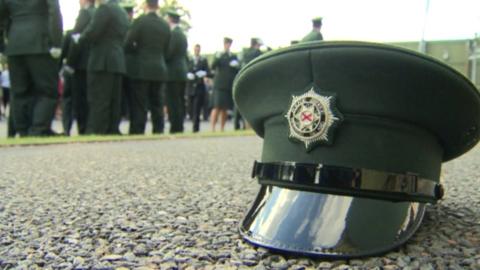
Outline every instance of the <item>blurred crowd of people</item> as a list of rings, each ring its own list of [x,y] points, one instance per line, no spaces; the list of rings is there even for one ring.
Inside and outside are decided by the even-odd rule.
[[[64,135],[69,135],[75,122],[79,134],[121,134],[119,129],[122,118],[129,120],[129,134],[145,134],[147,119],[151,119],[152,133],[163,133],[166,119],[170,124],[169,133],[184,132],[184,120],[192,120],[193,132],[198,132],[202,121],[210,120],[210,129],[223,131],[229,117],[233,120],[235,129],[246,129],[247,125],[233,104],[232,95],[233,82],[238,71],[249,62],[261,55],[262,40],[252,37],[250,46],[238,55],[231,51],[232,38],[224,37],[222,51],[208,57],[201,54],[201,44],[193,45],[193,54],[189,55],[187,38],[180,25],[181,15],[172,9],[167,12],[165,18],[159,14],[159,0],[145,0],[141,16],[135,16],[133,6],[124,5],[118,0],[79,0],[81,8],[73,29],[63,33],[62,18],[58,0],[0,1],[0,39],[0,53],[6,54],[8,62],[2,69],[1,84],[3,91],[3,108],[0,112],[5,115],[9,107],[8,136],[46,136],[59,135],[51,129],[53,119],[60,106]],[[319,40],[323,39],[320,32],[321,19],[314,19],[314,30],[301,41]]]

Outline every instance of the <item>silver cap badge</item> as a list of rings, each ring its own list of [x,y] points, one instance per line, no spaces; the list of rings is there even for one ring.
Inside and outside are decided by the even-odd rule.
[[[331,144],[333,140],[332,136],[333,130],[338,123],[342,121],[342,115],[335,109],[335,97],[332,95],[321,95],[316,93],[313,86],[311,89],[302,95],[298,96],[292,96],[292,101],[289,110],[285,116],[288,120],[290,131],[290,138],[304,143],[307,151],[311,151],[316,144]]]

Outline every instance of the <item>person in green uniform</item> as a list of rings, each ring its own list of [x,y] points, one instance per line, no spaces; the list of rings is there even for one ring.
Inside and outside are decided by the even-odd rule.
[[[2,36],[0,40],[0,53],[5,52],[10,68],[12,99],[12,114],[16,128],[20,136],[44,136],[53,135],[51,128],[51,123],[54,116],[58,94],[57,90],[58,82],[59,60],[61,52],[62,32],[62,18],[58,0],[0,0],[0,32]],[[4,47],[3,33],[8,32],[8,43]]]
[[[122,79],[121,103],[121,119],[129,119],[132,94],[132,87],[131,82],[129,77],[125,74]],[[135,1],[130,1],[122,0],[121,5],[127,14],[130,25],[133,22],[135,13],[135,5],[136,5]],[[127,64],[130,56],[126,50],[125,53],[125,60]],[[127,72],[128,74],[128,69]]]
[[[168,23],[162,18],[157,15],[158,5],[158,0],[147,0],[145,3],[145,14],[135,19],[127,35],[125,50],[128,56],[127,61],[127,74],[132,83],[132,89],[130,99],[130,134],[144,134],[147,120],[147,114],[150,110],[152,119],[153,133],[163,133],[164,129],[164,125],[163,102],[161,93],[162,85],[167,80],[167,68],[165,58],[168,48],[171,32]]]
[[[262,42],[261,39],[257,38],[251,38],[250,47],[245,50],[244,50],[241,63],[243,67],[254,59],[262,54],[260,47],[262,46]],[[236,106],[234,108],[234,129],[237,130],[242,129],[246,129],[246,124],[244,120]]]
[[[200,117],[202,109],[205,109],[206,105],[206,99],[207,87],[205,81],[210,73],[210,70],[207,58],[201,55],[201,47],[199,43],[194,46],[194,54],[189,60],[189,71],[187,75],[189,81],[188,85],[189,107],[193,128],[192,130],[194,133],[200,131]]]
[[[232,95],[232,87],[234,79],[240,67],[238,56],[230,51],[233,40],[225,36],[224,41],[224,51],[216,55],[211,67],[214,72],[213,99],[213,107],[210,118],[212,131],[215,131],[219,115],[220,117],[220,130],[224,131],[225,124],[227,119],[227,110],[231,108],[233,104]]]
[[[260,49],[260,48],[263,44],[262,40],[258,38],[251,38],[250,47],[244,51],[242,61],[242,67],[244,66],[262,54],[262,52]]]
[[[168,80],[165,91],[165,95],[170,125],[170,133],[176,133],[183,132],[184,129],[183,124],[185,113],[185,90],[187,78],[188,66],[187,62],[188,56],[187,57],[188,44],[187,39],[183,31],[179,25],[180,20],[180,16],[176,11],[170,10],[167,17],[171,30],[171,36],[169,44],[167,60],[168,74]]]
[[[98,6],[91,21],[80,36],[71,36],[80,44],[85,42],[89,44],[90,48],[90,53],[87,66],[87,87],[88,109],[87,134],[120,134],[119,128],[120,118],[120,105],[122,77],[126,70],[123,46],[126,35],[129,25],[127,15],[123,9],[119,6],[118,0],[97,0]]]
[[[80,44],[72,44],[69,50],[67,60],[67,66],[75,70],[72,76],[72,106],[73,116],[76,120],[77,124],[78,134],[82,135],[86,133],[87,120],[88,116],[87,87],[87,68],[90,46],[87,42]],[[84,31],[92,19],[95,11],[94,0],[79,0],[81,8],[77,17],[75,25],[72,31],[73,34],[78,34]]]
[[[303,42],[317,41],[321,41],[323,40],[323,36],[321,32],[323,18],[321,17],[316,17],[318,18],[314,18],[312,21],[313,28],[310,33],[309,33],[300,41]]]

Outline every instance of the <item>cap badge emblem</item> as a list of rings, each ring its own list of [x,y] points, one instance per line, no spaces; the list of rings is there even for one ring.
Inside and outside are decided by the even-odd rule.
[[[298,96],[293,96],[289,110],[285,116],[288,121],[290,130],[289,138],[304,143],[306,150],[308,151],[312,150],[314,146],[321,144],[333,144],[333,131],[338,124],[343,118],[341,114],[336,110],[335,103],[335,95],[323,95],[317,94],[314,87],[310,87],[312,88],[302,95]]]

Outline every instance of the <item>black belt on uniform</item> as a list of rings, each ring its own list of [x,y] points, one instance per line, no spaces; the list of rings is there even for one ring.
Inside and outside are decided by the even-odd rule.
[[[257,178],[261,185],[269,185],[282,187],[291,189],[340,195],[363,197],[369,198],[386,200],[399,202],[404,201],[428,203],[434,203],[443,197],[444,191],[442,185],[432,180],[419,177],[417,174],[409,173],[394,173],[375,170],[344,167],[319,164],[314,164],[290,162],[283,162],[263,163],[255,161],[252,173],[252,178]]]

